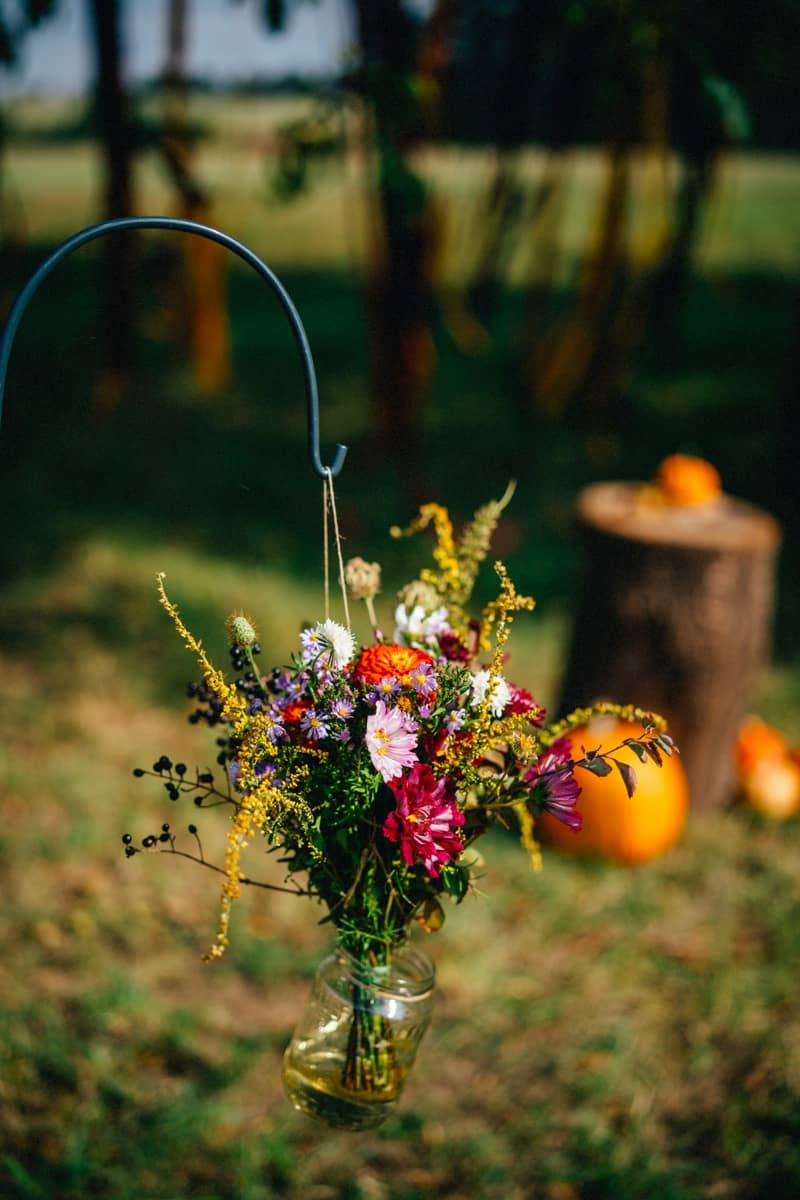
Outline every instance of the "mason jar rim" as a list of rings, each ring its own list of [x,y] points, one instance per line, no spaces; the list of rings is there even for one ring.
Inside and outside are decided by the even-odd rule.
[[[344,964],[346,972],[355,984],[372,987],[384,993],[393,993],[407,997],[419,998],[429,993],[435,985],[435,966],[426,953],[417,946],[404,942],[396,949],[390,962],[385,964],[374,964],[361,960],[340,944],[336,946],[335,957]]]

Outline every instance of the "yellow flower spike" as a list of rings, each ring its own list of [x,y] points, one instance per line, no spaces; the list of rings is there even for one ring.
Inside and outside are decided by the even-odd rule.
[[[523,849],[529,853],[533,870],[538,873],[542,868],[541,848],[534,835],[534,819],[523,800],[513,806],[520,825],[520,843]]]
[[[204,962],[221,957],[227,945],[231,911],[234,902],[240,898],[243,875],[241,868],[241,856],[252,834],[266,832],[282,818],[295,815],[301,825],[311,825],[313,815],[305,802],[262,780],[251,794],[243,796],[232,818],[227,840],[224,869],[225,877],[222,887],[219,926],[214,942],[204,956]]]
[[[422,506],[416,519],[405,530],[394,525],[390,530],[391,536],[398,538],[418,532],[433,523],[437,539],[433,554],[438,570],[426,568],[420,572],[419,581],[432,587],[447,607],[451,627],[461,636],[467,636],[467,620],[464,609],[472,593],[479,566],[484,561],[489,549],[491,538],[501,514],[513,495],[516,485],[512,480],[501,498],[479,508],[463,531],[457,543],[454,538],[452,524],[447,509],[434,502]],[[482,649],[489,649],[485,631],[482,636]]]
[[[504,564],[498,560],[493,566],[500,581],[500,592],[496,600],[492,602],[484,609],[483,618],[486,628],[491,628],[494,624],[494,652],[488,670],[488,681],[478,723],[481,730],[485,729],[491,719],[491,698],[495,683],[502,675],[504,649],[510,634],[510,627],[517,611],[530,611],[536,606],[533,598],[519,594],[509,576]]]
[[[244,702],[238,698],[235,689],[229,687],[221,671],[217,669],[209,659],[201,642],[187,628],[180,617],[177,606],[168,598],[164,585],[164,572],[158,572],[157,579],[159,601],[173,622],[179,634],[190,651],[195,655],[202,670],[204,677],[210,688],[222,698],[224,706],[230,706],[232,710],[244,709]]]
[[[242,873],[240,867],[240,861],[242,848],[254,825],[254,814],[246,799],[240,806],[233,817],[225,854],[225,878],[222,886],[220,919],[217,934],[213,943],[202,959],[207,962],[214,958],[221,957],[228,944],[228,935],[232,904],[240,897]]]
[[[421,581],[432,586],[450,609],[451,624],[457,625],[462,616],[457,598],[461,589],[461,577],[452,524],[448,511],[444,506],[436,503],[421,505],[418,516],[405,530],[395,525],[390,530],[390,535],[395,538],[409,536],[424,529],[433,522],[437,540],[432,554],[439,571],[426,568],[419,573]]]
[[[479,568],[488,554],[492,537],[503,511],[510,501],[516,489],[516,481],[511,481],[502,497],[496,501],[491,501],[477,509],[472,520],[464,529],[458,541],[457,552],[459,568],[460,590],[457,598],[460,605],[465,605],[470,599]]]
[[[606,715],[613,715],[623,722],[640,724],[654,728],[657,732],[662,733],[667,730],[667,722],[661,715],[632,705],[623,705],[610,702],[599,702],[591,706],[574,710],[560,721],[549,726],[543,744],[547,745],[572,729],[584,725],[595,716]]]

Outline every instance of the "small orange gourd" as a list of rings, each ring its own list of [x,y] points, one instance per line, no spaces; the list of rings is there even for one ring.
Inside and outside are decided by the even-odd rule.
[[[661,767],[649,760],[643,764],[630,747],[623,746],[613,757],[634,768],[637,788],[632,796],[628,796],[621,774],[615,767],[609,775],[599,777],[583,769],[576,769],[575,776],[582,790],[575,805],[583,817],[583,827],[577,834],[548,814],[542,814],[537,821],[537,831],[545,841],[574,854],[600,857],[631,865],[645,862],[663,853],[679,839],[685,826],[689,797],[686,773],[676,751],[670,757],[663,753]],[[573,761],[582,758],[584,753],[600,746],[604,752],[613,750],[626,738],[640,736],[643,726],[603,716],[573,730],[567,735],[572,745]]]
[[[664,459],[659,466],[657,474],[657,487],[664,502],[670,505],[683,506],[706,504],[720,496],[722,488],[719,474],[714,466],[705,460],[694,456],[674,454]]]
[[[755,716],[750,716],[742,722],[737,733],[734,750],[736,767],[740,776],[746,776],[763,760],[784,760],[790,756],[790,751],[785,737],[779,730]]]
[[[784,820],[800,813],[800,754],[791,748],[781,731],[752,715],[743,721],[737,735],[734,752],[741,793],[749,805],[762,816],[777,820]]]

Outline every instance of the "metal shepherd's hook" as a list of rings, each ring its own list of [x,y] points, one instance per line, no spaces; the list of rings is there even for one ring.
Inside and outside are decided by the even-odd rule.
[[[320,478],[335,477],[341,471],[347,451],[346,445],[338,444],[330,467],[323,466],[320,455],[318,391],[312,356],[305,331],[296,308],[282,284],[270,268],[247,247],[232,237],[212,227],[179,218],[153,216],[114,219],[86,228],[63,242],[37,269],[18,296],[8,316],[0,341],[0,418],[8,363],[15,334],[24,310],[39,285],[61,260],[74,250],[107,233],[136,229],[166,229],[199,235],[226,247],[250,265],[269,285],[280,302],[292,329],[302,359],[307,402],[308,432],[308,452],[312,467]]]

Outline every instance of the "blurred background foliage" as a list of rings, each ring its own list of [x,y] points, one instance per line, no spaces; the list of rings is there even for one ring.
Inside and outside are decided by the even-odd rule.
[[[387,1133],[353,1142],[314,1131],[287,1111],[278,1089],[278,1059],[324,939],[308,912],[246,899],[231,957],[213,976],[196,961],[214,924],[214,882],[118,856],[118,834],[176,818],[130,778],[130,766],[166,751],[195,762],[206,750],[183,722],[179,695],[191,670],[157,610],[150,581],[163,568],[186,617],[222,659],[222,619],[234,605],[253,611],[272,662],[291,652],[298,624],[319,614],[321,491],[305,460],[305,415],[294,343],[272,299],[252,272],[201,240],[149,233],[104,239],[58,267],[29,307],[12,354],[0,443],[2,723],[4,1069],[0,1102],[6,1195],[86,1196],[552,1197],[796,1195],[800,1032],[793,995],[798,950],[797,821],[776,829],[740,812],[698,817],[674,855],[633,874],[552,857],[535,880],[514,846],[498,840],[480,915],[454,913],[435,949],[444,1000],[407,1105]],[[570,519],[577,489],[600,478],[645,479],[675,450],[704,455],[719,467],[726,490],[772,510],[784,524],[774,656],[756,698],[761,711],[800,741],[796,365],[800,191],[796,115],[787,100],[796,64],[798,3],[576,2],[340,0],[352,47],[324,79],[282,79],[269,50],[313,2],[222,0],[266,29],[263,76],[226,81],[192,75],[190,46],[200,0],[152,4],[164,35],[159,67],[131,83],[128,0],[86,0],[81,9],[92,80],[71,96],[13,87],[17,72],[68,0],[7,0],[0,8],[0,304],[6,309],[32,270],[63,237],[101,218],[161,212],[207,221],[243,240],[281,275],[305,322],[320,378],[323,462],[337,440],[351,447],[336,489],[348,551],[384,561],[386,622],[393,588],[416,570],[423,545],[388,542],[387,529],[436,497],[460,520],[516,477],[519,489],[496,543],[520,588],[537,596],[539,611],[514,633],[514,671],[544,702],[555,702],[580,558]]]
[[[2,221],[5,301],[51,241],[96,218],[162,210],[220,224],[282,270],[310,331],[323,382],[324,433],[355,443],[344,485],[366,473],[393,474],[406,508],[438,492],[467,512],[476,469],[492,491],[517,474],[523,490],[518,510],[541,570],[536,593],[560,588],[565,600],[572,582],[563,550],[563,508],[580,484],[605,475],[648,479],[664,453],[684,449],[716,460],[728,490],[765,505],[790,524],[787,545],[794,546],[793,449],[797,439],[793,337],[796,332],[797,176],[791,154],[794,125],[782,97],[790,79],[794,4],[785,0],[756,22],[751,9],[611,2],[583,4],[375,3],[347,5],[354,41],[349,60],[322,85],[269,83],[225,88],[187,74],[192,6],[175,0],[159,7],[164,23],[163,65],[156,77],[125,87],[124,3],[87,4],[95,81],[89,97],[66,104],[21,96],[6,105]],[[283,332],[254,297],[255,283],[204,242],[132,236],[111,238],[51,284],[76,296],[52,337],[84,338],[65,396],[92,393],[91,416],[114,464],[113,444],[136,445],[126,424],[157,403],[144,363],[207,407],[185,421],[197,428],[227,419],[216,398],[253,395],[251,371],[265,372],[250,331],[279,340]],[[284,422],[296,388],[291,357],[272,354],[265,377],[271,397],[247,419]],[[32,2],[3,19],[1,46],[9,64],[58,5]],[[217,455],[222,492],[254,469],[244,448]],[[788,587],[782,593],[780,634],[796,646],[796,615]],[[272,31],[292,20],[295,5],[274,3],[257,10]],[[84,420],[74,421],[62,402],[48,420],[65,419],[93,459]],[[258,486],[285,495],[287,474],[261,471]],[[30,375],[22,356],[37,338],[26,328],[12,370]],[[40,421],[42,401],[25,406]],[[208,530],[214,512],[193,524]],[[24,420],[15,404],[6,421]]]

